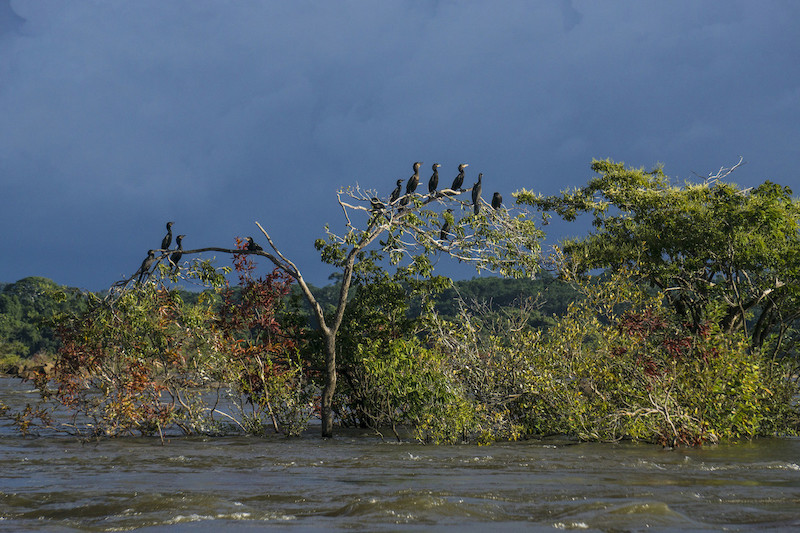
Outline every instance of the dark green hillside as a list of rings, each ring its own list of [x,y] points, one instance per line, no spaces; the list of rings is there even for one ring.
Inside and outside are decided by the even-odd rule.
[[[434,306],[438,314],[446,318],[453,318],[457,316],[461,305],[473,313],[483,310],[497,312],[504,308],[518,309],[528,301],[536,311],[532,313],[530,325],[536,327],[545,327],[549,325],[551,317],[564,314],[569,304],[579,297],[578,292],[569,284],[559,280],[548,273],[544,272],[536,279],[516,279],[496,277],[483,277],[453,282],[453,287],[433,296]],[[317,299],[327,312],[332,312],[339,292],[339,284],[333,283],[324,287],[313,287]],[[411,318],[417,317],[420,312],[419,302],[412,301],[408,311]],[[299,288],[294,287],[294,296],[300,298]],[[310,317],[310,311],[302,304],[304,314]]]
[[[536,280],[492,277],[476,278],[454,282],[453,288],[446,290],[436,298],[435,308],[442,316],[453,317],[458,313],[460,300],[470,307],[476,304],[486,306],[493,311],[508,307],[517,308],[529,300],[543,317],[550,317],[563,314],[569,304],[578,297],[578,293],[569,285],[545,272]]]
[[[0,289],[0,364],[9,364],[21,358],[28,358],[40,352],[52,352],[59,346],[52,327],[52,318],[62,313],[81,312],[85,307],[85,294],[78,289],[61,286],[46,278],[40,277],[28,277],[13,283],[4,283]]]

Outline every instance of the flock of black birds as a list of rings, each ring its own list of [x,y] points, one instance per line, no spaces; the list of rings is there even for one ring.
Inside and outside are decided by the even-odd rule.
[[[419,170],[423,162],[413,162],[413,173],[406,183],[405,194],[401,197],[404,179],[396,180],[396,186],[389,196],[389,206],[393,206],[399,201],[400,211],[404,210],[410,199],[411,195],[415,193],[420,181]],[[433,172],[428,182],[428,192],[431,197],[438,195],[445,195],[464,192],[463,186],[465,178],[465,170],[468,165],[463,163],[458,165],[458,174],[454,179],[449,190],[439,191],[439,172],[440,164],[435,163],[431,166]],[[481,200],[483,174],[479,173],[478,180],[471,189],[473,210],[475,215],[479,214],[482,205]],[[498,192],[494,192],[491,201],[492,208],[496,210],[500,209],[502,205],[502,195]],[[370,201],[372,211],[380,211],[388,207],[375,196]],[[446,217],[440,232],[440,240],[447,240],[450,227],[450,223]],[[452,209],[447,209],[447,213],[452,213]]]
[[[173,238],[172,229],[174,222],[170,221],[166,223],[167,234],[163,237],[160,250],[149,250],[139,269],[132,277],[138,276],[138,283],[142,282],[151,274],[154,264],[166,255],[173,271],[178,271],[183,251],[182,242],[186,235],[177,235],[176,240],[176,248],[171,254],[167,255]],[[404,194],[401,199],[403,179],[398,179],[395,188],[391,193],[389,199],[390,207],[400,200],[401,211],[408,203],[411,195],[415,193],[420,181],[419,170],[423,162],[414,162],[413,167],[413,174],[407,181]],[[468,164],[458,164],[458,174],[454,179],[450,188],[450,192],[438,190],[440,164],[435,163],[431,166],[433,172],[428,182],[428,191],[430,196],[443,195],[464,192],[463,185],[465,178],[465,170]],[[483,173],[479,173],[478,180],[471,189],[473,210],[476,215],[480,212]],[[447,240],[449,236],[450,224],[449,217],[445,217],[440,233],[440,240]],[[498,192],[494,192],[491,202],[492,209],[498,210],[502,205],[502,195]],[[251,235],[247,240],[246,251],[263,251],[263,248],[254,241]],[[371,210],[378,211],[385,209],[386,205],[374,196],[371,200]],[[162,252],[160,256],[156,258],[156,251]],[[449,208],[445,212],[451,214],[453,210]]]
[[[183,251],[182,242],[186,235],[178,235],[175,240],[176,242],[176,248],[171,254],[167,255],[173,238],[172,229],[174,222],[166,222],[167,233],[162,240],[160,250],[148,250],[147,256],[143,261],[139,269],[133,276],[139,275],[138,282],[141,283],[151,274],[153,265],[162,257],[167,256],[172,269],[176,272],[179,268],[179,262],[182,256]],[[156,251],[162,251],[161,256],[157,259],[155,255]]]

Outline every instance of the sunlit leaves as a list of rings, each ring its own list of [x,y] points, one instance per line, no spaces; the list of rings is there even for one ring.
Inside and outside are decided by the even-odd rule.
[[[722,181],[722,175],[713,176],[698,184],[673,185],[659,168],[648,172],[608,160],[592,162],[592,168],[597,175],[584,187],[546,198],[524,190],[517,194],[518,200],[545,212],[554,212],[569,221],[584,213],[590,215],[596,231],[589,235],[564,241],[561,245],[571,271],[588,273],[595,269],[615,269],[625,266],[634,268],[645,281],[665,290],[677,310],[698,326],[719,308],[725,310],[719,317],[722,327],[728,331],[756,322],[758,326],[749,332],[756,347],[762,343],[768,331],[795,318],[800,284],[796,265],[800,262],[800,237],[798,231],[800,204],[789,189],[767,181],[758,187],[747,189]],[[783,318],[762,314],[769,309],[782,309]]]
[[[390,265],[414,264],[419,256],[448,255],[457,261],[472,264],[478,271],[485,270],[497,272],[507,276],[532,276],[537,272],[541,241],[544,235],[522,212],[514,213],[506,209],[495,210],[486,204],[479,215],[474,215],[471,202],[460,200],[461,193],[453,191],[412,195],[409,202],[404,205],[381,202],[382,209],[376,211],[373,191],[363,191],[357,188],[349,188],[339,192],[341,205],[347,221],[347,231],[341,235],[335,234],[326,226],[327,241],[318,240],[316,246],[325,262],[341,265],[348,255],[347,246],[356,251],[375,243],[375,254],[369,259],[377,262],[386,259]],[[364,228],[359,230],[358,219],[367,216]]]

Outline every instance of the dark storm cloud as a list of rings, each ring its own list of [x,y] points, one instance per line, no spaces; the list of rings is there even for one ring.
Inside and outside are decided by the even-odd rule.
[[[16,13],[11,7],[10,0],[0,0],[0,40],[7,36],[9,37],[19,33],[24,24],[25,20]]]
[[[640,167],[665,162],[668,173],[685,179],[735,162],[741,154],[749,161],[736,179],[755,182],[768,178],[791,185],[793,162],[797,158],[800,78],[796,64],[800,46],[794,25],[800,10],[791,2],[664,3],[652,2],[263,2],[229,3],[196,0],[161,2],[0,2],[0,173],[3,190],[0,282],[41,274],[63,283],[99,289],[135,269],[147,251],[161,240],[164,221],[174,219],[188,246],[231,245],[235,235],[255,234],[254,219],[266,224],[279,244],[320,284],[326,276],[311,245],[325,223],[340,224],[333,194],[338,187],[357,183],[388,193],[395,179],[408,177],[414,160],[443,162],[442,175],[448,179],[463,160],[495,188],[506,194],[523,187],[549,192],[586,181],[590,158],[608,156]]]

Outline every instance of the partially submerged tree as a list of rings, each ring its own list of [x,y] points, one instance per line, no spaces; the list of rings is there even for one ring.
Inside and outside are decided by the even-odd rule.
[[[519,203],[531,205],[543,212],[554,212],[568,222],[585,213],[593,217],[594,233],[561,243],[567,269],[575,273],[587,273],[597,269],[630,268],[667,295],[673,308],[697,330],[706,322],[712,322],[728,333],[741,329],[750,339],[752,348],[761,347],[770,332],[780,332],[800,316],[800,201],[793,197],[790,189],[767,181],[757,187],[744,189],[723,180],[742,163],[721,170],[698,184],[673,185],[659,166],[648,172],[608,160],[594,160],[591,167],[598,175],[581,188],[545,197],[523,189],[515,195]]]
[[[43,429],[89,437],[132,435],[213,434],[236,432],[261,435],[270,426],[280,433],[295,434],[302,430],[312,412],[302,364],[298,359],[294,335],[279,320],[291,281],[278,270],[256,279],[247,256],[237,255],[234,262],[241,281],[235,290],[229,287],[221,272],[209,268],[206,262],[196,261],[184,271],[187,276],[200,278],[206,286],[219,288],[194,295],[169,286],[171,268],[163,264],[145,281],[102,297],[89,293],[83,312],[63,314],[56,322],[61,345],[54,357],[54,363],[29,373],[43,400],[19,413],[6,414],[23,433]],[[71,415],[65,420],[63,407]]]
[[[211,251],[235,254],[251,254],[264,257],[297,283],[310,306],[324,342],[324,383],[321,401],[322,437],[331,437],[333,432],[332,403],[337,381],[337,337],[349,301],[348,296],[354,279],[365,278],[387,267],[403,268],[411,276],[427,278],[433,275],[434,264],[432,257],[443,255],[471,264],[479,271],[485,270],[516,277],[533,276],[539,269],[540,244],[543,234],[521,211],[513,212],[503,208],[493,209],[477,195],[476,200],[462,201],[461,197],[466,190],[443,189],[426,194],[410,193],[392,198],[379,198],[374,190],[364,190],[357,186],[338,191],[337,200],[345,220],[345,231],[339,234],[326,227],[327,238],[316,239],[315,246],[320,252],[323,261],[335,267],[341,273],[339,297],[334,315],[326,315],[298,266],[282,253],[264,227],[256,222],[268,245],[265,250],[253,242],[245,250],[216,247],[205,247],[183,250],[183,257]],[[118,285],[121,290],[130,287],[138,273]],[[475,209],[475,204],[482,206],[482,210]]]

